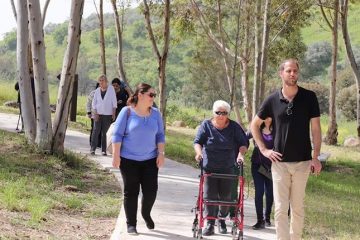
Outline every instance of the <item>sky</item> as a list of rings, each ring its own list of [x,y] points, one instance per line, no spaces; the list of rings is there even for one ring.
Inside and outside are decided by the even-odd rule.
[[[68,19],[69,19],[71,3],[72,0],[50,0],[50,4],[49,4],[46,16],[45,23],[45,27],[49,23],[61,23]],[[11,5],[10,0],[1,0],[0,13],[0,39],[2,39],[5,33],[10,31],[16,28],[16,23],[14,15],[12,9]],[[85,0],[84,10],[83,14],[84,19],[96,11],[93,0]],[[112,8],[110,2],[106,0],[104,2],[104,13],[112,12]],[[45,0],[40,0],[41,8],[42,10]],[[94,1],[98,4],[98,0]],[[14,0],[16,5],[17,0]]]

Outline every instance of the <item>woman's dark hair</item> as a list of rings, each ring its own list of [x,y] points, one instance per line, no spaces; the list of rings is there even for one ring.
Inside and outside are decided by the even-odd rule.
[[[138,84],[135,91],[132,96],[131,95],[127,101],[127,105],[134,105],[136,106],[138,102],[138,94],[140,93],[144,93],[148,91],[152,86],[148,84],[144,83],[139,83],[141,84]]]
[[[99,83],[97,81],[95,88],[96,90],[99,86]]]
[[[115,78],[112,80],[112,84],[117,83],[120,87],[121,83],[121,82],[119,78]]]
[[[261,131],[266,127],[265,122],[264,120],[260,126],[260,129]],[[269,127],[270,131],[272,131],[272,122]]]

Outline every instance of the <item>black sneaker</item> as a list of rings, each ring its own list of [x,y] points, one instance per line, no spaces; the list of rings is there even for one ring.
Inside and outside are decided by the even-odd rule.
[[[218,232],[221,234],[225,234],[227,233],[227,229],[226,225],[225,220],[219,220]]]
[[[258,230],[266,228],[265,227],[265,221],[263,220],[259,220],[256,224],[252,226],[253,231],[254,230]]]
[[[212,223],[208,223],[207,226],[203,231],[203,233],[202,231],[203,236],[209,236],[214,234],[214,224]]]
[[[137,235],[138,233],[135,226],[128,225],[127,228],[127,233],[130,235]]]
[[[271,225],[271,223],[270,219],[266,219],[265,221],[265,225],[268,227],[272,226]]]
[[[155,228],[155,225],[151,217],[152,216],[147,216],[149,217],[143,217],[145,221],[147,228],[150,229],[150,230]]]
[[[90,155],[95,155],[95,151],[93,150],[91,150],[90,153]]]
[[[102,152],[102,156],[107,156],[107,153],[106,152]]]

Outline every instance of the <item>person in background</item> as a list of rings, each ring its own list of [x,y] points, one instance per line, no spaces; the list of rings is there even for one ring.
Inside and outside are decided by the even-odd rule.
[[[160,111],[152,106],[156,95],[155,91],[149,84],[142,83],[137,86],[135,93],[128,99],[128,106],[123,108],[119,114],[115,122],[112,140],[113,152],[113,166],[120,169],[124,184],[124,205],[128,234],[137,235],[137,219],[138,197],[141,185],[142,194],[141,207],[141,213],[148,229],[154,229],[155,225],[151,215],[151,211],[156,198],[158,187],[158,169],[163,166],[164,162],[165,137],[163,121]]]
[[[24,131],[24,124],[23,120],[22,111],[20,92],[19,82],[16,82],[14,88],[14,89],[18,92],[17,101],[19,108],[21,119],[22,126],[21,127],[21,131],[20,129],[19,133],[23,133]],[[30,73],[31,89],[32,93],[33,103],[35,114],[36,117],[36,105],[35,90],[34,79],[33,74],[31,69],[29,73]]]
[[[129,95],[127,91],[125,89],[124,84],[121,83],[120,79],[116,78],[115,77],[112,81],[112,85],[114,88],[116,93],[117,103],[116,115],[115,118],[117,117],[120,112],[122,108],[126,106]]]
[[[91,142],[93,131],[94,125],[94,121],[92,115],[92,102],[94,97],[95,91],[99,86],[99,83],[97,82],[94,90],[92,90],[89,94],[87,98],[86,109],[87,115],[88,117],[91,121],[91,127],[89,141],[91,147]],[[101,135],[99,134],[97,147],[101,147]]]
[[[95,156],[95,152],[98,142],[98,135],[101,134],[101,141],[102,155],[105,156],[107,155],[106,150],[107,145],[106,142],[106,133],[110,126],[111,122],[115,120],[115,113],[117,105],[115,92],[114,88],[110,85],[108,85],[108,81],[106,75],[100,75],[98,78],[99,88],[95,89],[94,97],[92,103],[92,115],[94,122],[94,127],[91,142],[91,147],[90,154]]]
[[[271,226],[270,218],[273,202],[273,185],[271,177],[271,164],[272,162],[261,153],[255,142],[254,143],[254,149],[251,158],[251,170],[254,182],[255,192],[255,203],[257,218],[257,223],[251,227],[255,230],[263,229],[267,226]],[[272,149],[274,144],[273,140],[272,131],[272,119],[268,116],[263,122],[260,127],[262,138],[264,143],[268,149]],[[264,219],[263,204],[263,200],[264,192],[266,197],[265,217]],[[249,139],[253,137],[250,132],[249,134]]]
[[[318,175],[321,171],[321,164],[318,158],[321,146],[321,137],[320,114],[319,106],[315,92],[303,88],[297,85],[299,74],[299,65],[297,60],[293,59],[287,59],[280,64],[279,75],[282,81],[282,88],[276,91],[264,100],[257,114],[254,118],[251,124],[251,132],[256,143],[259,149],[264,156],[272,161],[272,165],[271,169],[273,182],[273,189],[275,208],[275,227],[278,240],[300,240],[302,237],[302,233],[304,225],[304,205],[305,191],[308,178],[311,171]],[[260,128],[263,121],[271,116],[274,133],[274,148],[268,148],[262,139]],[[288,216],[289,202],[291,215],[290,228]],[[311,133],[313,146],[311,143],[310,134]]]
[[[234,121],[229,119],[230,109],[230,105],[226,102],[222,100],[216,100],[213,105],[213,118],[204,120],[200,127],[194,140],[194,149],[196,154],[195,159],[198,162],[203,161],[203,166],[205,173],[234,174],[235,168],[234,169],[235,161],[240,162],[244,162],[244,155],[247,150],[249,144],[246,136],[240,125]],[[204,186],[204,199],[215,200],[230,201],[231,199],[233,180],[218,178],[205,177]],[[206,205],[206,210],[208,219],[206,228],[202,231],[204,236],[209,236],[214,234],[214,230],[215,218],[219,217],[224,218],[227,216],[229,207],[221,206],[218,214],[219,208],[216,206]],[[221,234],[227,234],[227,229],[225,220],[219,220],[220,227],[219,229]]]

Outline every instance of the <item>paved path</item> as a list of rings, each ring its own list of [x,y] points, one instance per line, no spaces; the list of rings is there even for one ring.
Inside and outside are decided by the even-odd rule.
[[[193,239],[191,228],[194,214],[190,212],[194,206],[198,189],[199,178],[198,180],[199,170],[183,164],[178,163],[167,158],[165,165],[159,172],[159,189],[157,198],[152,213],[152,217],[155,223],[155,230],[148,230],[140,215],[138,218],[138,224],[137,229],[140,235],[134,236],[127,235],[126,230],[125,215],[123,210],[121,210],[115,227],[112,235],[111,240],[151,240],[155,239],[172,240],[180,240]],[[258,240],[262,239],[267,240],[275,239],[275,233],[274,226],[260,231],[255,231],[250,228],[255,223],[256,219],[253,199],[246,199],[244,206],[244,239],[254,240]],[[88,135],[76,131],[68,130],[65,141],[65,147],[81,154],[89,154],[89,146]],[[99,163],[104,168],[114,173],[122,186],[122,181],[119,170],[111,168],[111,156],[104,157],[99,156],[99,150],[94,157],[89,155],[88,157]],[[14,132],[16,127],[17,119],[18,115],[0,113],[0,128]],[[213,237],[204,237],[204,239],[215,239],[213,240],[231,239],[231,234],[221,235],[216,233]],[[227,230],[230,231],[230,225]]]

